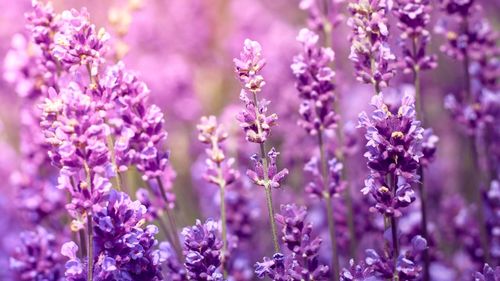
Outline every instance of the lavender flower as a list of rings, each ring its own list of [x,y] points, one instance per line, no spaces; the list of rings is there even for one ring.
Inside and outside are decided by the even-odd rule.
[[[296,86],[302,101],[299,111],[303,119],[299,123],[309,134],[314,135],[318,134],[318,131],[333,129],[336,127],[336,121],[337,117],[333,108],[335,97],[333,92],[334,86],[332,80],[336,73],[328,66],[334,61],[334,52],[329,48],[319,48],[317,44],[319,36],[312,31],[306,29],[302,29],[297,37],[303,48],[303,52],[294,57],[294,62],[291,66],[293,72],[297,79]]]
[[[374,85],[376,93],[380,93],[380,88],[387,87],[389,80],[395,75],[394,62],[396,58],[392,53],[387,42],[389,34],[389,28],[387,22],[387,15],[391,7],[390,1],[377,0],[373,1],[359,0],[349,5],[349,9],[352,15],[347,24],[353,29],[353,34],[351,38],[351,52],[348,58],[354,63],[356,72],[356,77],[358,81]]]
[[[328,193],[330,198],[335,195],[340,195],[345,188],[345,182],[341,178],[341,173],[344,165],[335,158],[332,158],[328,163],[328,190],[324,191],[324,185],[323,178],[319,166],[319,159],[316,157],[312,157],[308,163],[305,166],[304,170],[310,173],[313,179],[306,187],[306,191],[312,195],[319,198],[323,198],[325,192]]]
[[[217,222],[208,219],[203,225],[198,219],[193,227],[187,227],[183,229],[182,234],[184,237],[184,254],[186,258],[185,265],[187,272],[188,279],[201,280],[207,280],[222,281],[223,279],[222,275],[219,271],[219,267],[221,266],[221,251],[223,244],[219,237],[219,228]]]
[[[204,176],[207,181],[217,185],[222,188],[223,188],[235,181],[238,176],[238,173],[232,166],[235,160],[231,158],[226,161],[226,157],[221,146],[224,141],[228,136],[221,125],[217,124],[215,116],[202,117],[200,122],[197,126],[199,132],[198,139],[200,142],[211,145],[205,150],[209,158],[206,160],[207,170]]]
[[[359,115],[359,126],[366,128],[367,150],[365,156],[368,160],[368,166],[371,171],[370,177],[365,183],[365,188],[361,191],[366,195],[370,193],[377,202],[376,209],[380,212],[392,216],[397,216],[401,215],[399,208],[409,205],[415,199],[410,184],[418,179],[417,172],[419,165],[419,160],[422,156],[421,146],[423,137],[423,129],[415,118],[414,98],[407,93],[403,98],[401,106],[397,109],[391,109],[384,103],[382,95],[377,95],[372,98],[372,104],[376,109],[370,119],[364,112]],[[398,181],[396,177],[401,177],[405,182]],[[397,181],[388,182],[395,176]],[[389,185],[394,183],[394,187]]]
[[[172,247],[168,242],[161,242],[159,248],[160,260],[164,261],[164,268],[166,268],[166,273],[168,277],[168,280],[175,281],[182,281],[187,280],[186,271],[178,259],[179,258]]]
[[[93,237],[95,248],[93,274],[94,280],[108,280],[112,279],[129,280],[162,280],[159,252],[153,248],[158,244],[154,237],[159,230],[153,224],[142,228],[146,208],[137,201],[133,201],[124,193],[111,190],[108,200],[102,206],[94,204],[95,211],[93,215]],[[85,265],[87,261],[78,259],[75,255],[75,244],[71,242],[63,247],[63,253],[70,258],[66,265],[66,276],[72,280],[80,280],[89,274]]]
[[[280,154],[273,148],[268,152],[267,159],[268,167],[264,167],[263,161],[255,154],[252,156],[252,160],[254,163],[254,170],[247,170],[247,175],[256,185],[264,187],[279,188],[281,185],[281,183],[288,173],[288,169],[285,168],[278,172],[277,163],[277,156]],[[267,171],[264,170],[267,169]]]
[[[292,253],[292,257],[294,261],[289,272],[292,280],[328,280],[330,275],[328,266],[319,264],[319,251],[322,240],[320,237],[313,238],[312,233],[312,224],[305,221],[307,213],[305,207],[299,207],[292,204],[281,206],[281,214],[277,214],[276,218],[279,223],[283,225],[282,232],[282,240],[287,247]]]
[[[273,255],[272,260],[265,257],[262,262],[257,262],[255,266],[255,272],[258,278],[263,278],[267,276],[272,280],[277,281],[283,281],[292,280],[287,270],[290,266],[290,260],[286,258],[283,254],[279,253]]]
[[[426,55],[426,48],[430,40],[430,34],[426,27],[430,20],[430,15],[431,9],[429,0],[397,0],[395,2],[396,6],[393,13],[399,18],[398,27],[403,31],[400,35],[403,54],[402,64],[406,73],[416,72],[423,70],[432,69],[437,67],[437,59],[436,55]],[[408,39],[408,43],[404,41]]]
[[[356,266],[352,261],[350,262],[351,270],[344,269],[341,280],[345,281],[352,280],[383,280],[387,279],[408,280],[418,280],[423,267],[419,263],[419,257],[423,250],[427,248],[427,241],[420,236],[415,236],[411,241],[411,247],[403,254],[398,256],[395,264],[390,254],[385,253],[381,255],[376,251],[372,249],[366,250],[365,261]]]
[[[496,281],[500,280],[500,267],[497,267],[494,269],[490,266],[487,264],[485,264],[482,272],[476,272],[473,277],[474,277],[474,281]]]
[[[244,47],[240,54],[240,58],[236,58],[233,60],[236,68],[236,71],[245,91],[256,93],[260,92],[265,84],[264,78],[260,74],[260,72],[265,65],[265,60],[261,56],[262,47],[257,41],[253,41],[247,38],[244,42]]]
[[[109,34],[102,28],[97,33],[95,25],[90,23],[90,17],[86,9],[79,11],[73,9],[69,11],[64,11],[61,15],[61,28],[54,36],[55,45],[51,49],[53,56],[59,60],[63,66],[67,68],[71,71],[75,71],[80,66],[87,66],[92,77],[98,74],[99,65],[104,62],[104,54],[106,47],[106,43],[109,39]]]
[[[15,272],[16,280],[34,280],[38,281],[47,280],[63,280],[63,267],[62,258],[58,251],[60,246],[59,245],[56,236],[39,225],[34,231],[21,232],[20,237],[20,245],[16,247],[15,251],[11,257],[10,262],[10,268]]]

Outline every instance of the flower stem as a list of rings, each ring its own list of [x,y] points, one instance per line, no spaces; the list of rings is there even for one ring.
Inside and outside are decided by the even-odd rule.
[[[224,279],[227,279],[228,272],[227,271],[226,265],[227,247],[227,223],[226,219],[225,200],[225,187],[221,186],[220,191],[220,206],[222,229],[222,238],[223,242],[222,255],[222,267],[223,271]]]
[[[162,181],[160,177],[156,177],[156,179],[158,186],[159,186],[161,195],[166,205],[165,210],[166,215],[168,224],[171,231],[172,239],[173,244],[180,259],[182,259],[182,254],[181,245],[177,231],[175,220],[168,205],[169,204],[169,200],[166,196],[166,192]]]
[[[421,213],[421,229],[423,238],[427,241],[429,241],[428,232],[427,220],[426,199],[427,201],[424,185],[424,169],[422,165],[419,166],[418,173],[420,177],[420,182],[418,183],[421,203],[420,209]],[[418,65],[415,65],[413,69],[413,76],[415,92],[415,98],[416,110],[417,118],[424,124],[424,110],[422,106],[423,102],[423,98],[421,94],[420,77],[420,70]],[[424,267],[423,269],[424,273],[423,277],[423,281],[430,281],[430,273],[429,269],[430,265],[430,260],[428,246],[423,252]],[[413,37],[412,43],[413,57],[417,57],[417,38]]]
[[[92,216],[91,214],[87,214],[87,221],[88,241],[88,281],[92,281],[94,279],[92,278],[93,272],[93,265],[94,261],[93,252],[93,231],[92,220]]]
[[[429,241],[428,238],[427,217],[426,200],[427,199],[426,192],[424,186],[424,173],[422,165],[419,169],[420,181],[419,185],[421,201],[421,225],[423,238]],[[424,267],[424,272],[423,281],[430,281],[430,273],[429,269],[430,265],[430,260],[428,247],[423,251]]]
[[[339,279],[340,270],[337,240],[336,237],[336,228],[334,219],[333,214],[333,210],[331,196],[329,190],[328,168],[326,156],[323,139],[323,130],[319,130],[318,135],[318,143],[320,152],[321,164],[322,168],[323,188],[323,198],[325,202],[327,211],[327,216],[329,231],[332,247],[332,258],[333,280],[338,281]]]
[[[264,176],[265,184],[264,188],[265,188],[268,211],[271,227],[272,237],[273,239],[274,249],[276,253],[280,251],[278,240],[277,229],[274,216],[274,212],[272,200],[272,192],[269,183],[268,164],[267,160],[265,147],[264,143],[259,143],[261,157],[262,161]],[[255,110],[255,115],[257,116],[256,123],[259,135],[262,135],[262,129],[259,120],[258,115],[259,117],[258,106],[257,93],[254,91],[252,91]]]
[[[394,266],[396,266],[397,260],[399,255],[398,230],[397,221],[394,215],[393,214],[390,218],[390,222],[392,238],[392,248],[393,252]],[[389,180],[388,184],[393,193],[393,195],[395,198],[398,187],[398,183],[397,176],[395,175],[389,174],[388,176]]]

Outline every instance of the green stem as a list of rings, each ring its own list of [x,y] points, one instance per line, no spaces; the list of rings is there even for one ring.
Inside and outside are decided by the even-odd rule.
[[[165,210],[166,215],[170,230],[171,230],[172,240],[177,253],[180,259],[182,259],[182,253],[181,244],[179,239],[179,235],[177,233],[177,229],[174,217],[173,216],[169,207],[168,208],[169,201],[167,197],[166,196],[166,191],[164,187],[163,183],[160,177],[156,177],[156,179],[158,186],[159,186],[161,195],[166,205]]]
[[[335,221],[333,215],[332,200],[329,191],[329,185],[328,168],[326,156],[323,139],[323,130],[320,129],[318,133],[318,142],[320,151],[321,165],[322,169],[323,187],[323,198],[325,202],[327,210],[327,216],[329,231],[332,247],[332,258],[333,280],[338,281],[339,279],[340,262],[339,261],[338,248],[336,236],[336,230]]]
[[[264,175],[266,198],[270,222],[275,253],[280,251],[278,240],[277,229],[274,216],[274,210],[272,200],[272,193],[271,188],[269,184],[268,165],[265,147],[264,143],[259,144],[262,162]],[[259,135],[262,135],[262,130],[261,125],[258,118],[259,114],[258,109],[257,93],[252,91],[253,95],[253,99],[255,107],[255,113],[257,117],[256,123]]]
[[[226,219],[225,200],[225,188],[221,186],[220,191],[220,206],[222,225],[222,238],[223,242],[222,255],[222,264],[224,279],[227,279],[228,272],[227,271],[226,265],[227,245],[227,223]]]
[[[93,272],[93,265],[94,261],[93,252],[93,229],[92,216],[91,214],[87,214],[87,221],[88,241],[88,281],[92,281],[94,279],[92,278]]]
[[[280,251],[277,235],[277,230],[274,218],[274,212],[272,200],[271,188],[270,186],[266,186],[265,188],[267,204],[270,221],[271,225],[273,242],[274,246],[274,249],[276,253]]]
[[[84,229],[80,229],[82,230],[79,230],[79,237],[81,249],[80,248],[82,257],[86,257],[87,255],[87,244],[86,240],[85,233]]]
[[[424,171],[422,165],[419,169],[420,181],[419,185],[421,201],[421,226],[422,230],[423,238],[429,241],[428,237],[427,218],[427,214],[426,201],[427,197],[426,195],[426,191],[424,187]],[[424,265],[424,272],[423,281],[430,281],[430,260],[428,248],[426,248],[423,253]]]

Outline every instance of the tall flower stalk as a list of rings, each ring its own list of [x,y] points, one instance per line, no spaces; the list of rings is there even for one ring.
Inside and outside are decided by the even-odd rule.
[[[208,157],[206,161],[207,168],[204,176],[205,180],[219,187],[220,199],[220,211],[222,230],[222,239],[223,245],[221,254],[222,258],[222,265],[224,276],[224,278],[227,278],[227,270],[225,264],[225,259],[228,252],[226,210],[225,195],[225,191],[228,186],[235,181],[238,176],[238,172],[232,168],[234,162],[234,158],[226,159],[225,153],[222,147],[222,143],[227,139],[228,135],[221,125],[217,123],[217,120],[215,116],[203,116],[197,126],[199,132],[198,136],[198,140],[203,143],[210,146],[205,150]]]
[[[416,119],[415,106],[415,100],[411,94],[405,94],[399,107],[391,107],[384,102],[382,93],[372,97],[372,105],[376,108],[370,118],[364,111],[359,117],[359,126],[366,129],[367,149],[365,156],[368,160],[368,166],[371,174],[365,182],[365,186],[362,190],[363,195],[371,195],[376,204],[369,209],[374,212],[378,212],[384,216],[385,231],[391,234],[390,245],[386,251],[386,256],[393,258],[395,268],[400,254],[397,220],[402,214],[401,209],[410,205],[415,199],[414,192],[411,185],[419,180],[417,173],[420,165],[419,159],[424,155],[421,150],[424,130]]]
[[[245,109],[236,116],[246,134],[246,140],[250,142],[259,144],[260,156],[256,154],[252,157],[255,166],[253,170],[248,170],[247,174],[256,185],[264,187],[265,191],[268,211],[275,253],[280,251],[279,246],[272,199],[272,188],[279,188],[282,180],[288,173],[287,169],[278,170],[276,164],[276,159],[279,154],[274,148],[266,152],[265,143],[271,131],[271,127],[276,125],[278,117],[275,113],[267,115],[268,107],[269,102],[263,99],[259,100],[257,96],[261,91],[265,83],[264,79],[260,72],[265,65],[265,61],[262,57],[261,53],[262,49],[258,42],[246,39],[239,58],[235,58],[234,62],[238,76],[243,88],[240,94],[240,99],[245,105]],[[249,93],[252,97],[247,97]]]
[[[328,156],[325,146],[325,131],[333,130],[337,126],[336,122],[338,118],[333,108],[335,100],[334,91],[335,86],[332,81],[335,74],[329,65],[334,59],[334,52],[329,48],[319,48],[317,44],[320,37],[312,31],[307,29],[302,29],[299,33],[297,40],[302,44],[303,50],[301,54],[294,57],[294,62],[291,67],[297,79],[296,85],[302,102],[300,108],[300,113],[303,119],[298,122],[307,132],[310,135],[317,138],[320,157],[320,171],[321,177],[320,181],[322,186],[318,188],[314,186],[308,190],[324,200],[327,212],[327,217],[332,248],[332,272],[334,280],[338,280],[339,276],[340,267],[335,220],[333,217],[332,197],[340,191],[340,186],[330,180],[331,175],[329,174]]]
[[[413,83],[415,91],[415,100],[416,114],[419,120],[424,121],[423,97],[421,91],[421,71],[435,68],[437,64],[435,55],[430,55],[426,54],[426,48],[430,40],[430,33],[426,28],[430,20],[430,13],[431,9],[429,0],[395,0],[396,6],[394,12],[398,20],[398,26],[402,31],[400,36],[403,55],[401,64],[405,73],[411,73],[413,76]],[[418,170],[420,180],[418,184],[421,204],[420,208],[421,212],[421,226],[423,238],[429,241],[428,232],[428,224],[426,191],[424,187],[424,165],[421,165]],[[430,274],[429,270],[430,260],[428,248],[423,251],[424,261],[424,280],[430,280]],[[426,158],[427,162],[431,159]]]

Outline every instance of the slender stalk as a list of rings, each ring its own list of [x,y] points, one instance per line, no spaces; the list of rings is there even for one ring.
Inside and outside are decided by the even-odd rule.
[[[424,238],[428,241],[427,214],[426,201],[427,197],[426,195],[426,191],[424,187],[424,171],[422,165],[419,169],[420,180],[419,187],[421,199],[421,222],[422,234]],[[429,269],[430,265],[430,260],[428,248],[426,248],[423,253],[424,265],[424,281],[430,281],[430,273]]]
[[[340,269],[340,265],[338,252],[338,248],[336,236],[336,229],[335,222],[333,216],[333,210],[331,197],[329,191],[329,182],[327,161],[326,156],[323,139],[323,130],[319,130],[318,135],[318,141],[320,152],[321,164],[322,168],[323,188],[323,198],[325,202],[327,210],[327,215],[329,230],[330,237],[332,246],[332,267],[333,269],[332,276],[335,281],[339,280]]]
[[[93,252],[93,227],[92,218],[91,214],[87,214],[87,221],[88,241],[88,281],[92,281],[93,279],[92,274],[93,276],[93,265],[94,261]]]
[[[120,175],[118,169],[116,162],[116,158],[115,154],[113,137],[110,135],[108,135],[107,138],[107,145],[111,155],[111,163],[116,173],[115,177],[116,181],[116,186],[117,190],[122,191],[122,187]]]
[[[179,237],[177,233],[177,229],[176,225],[175,220],[168,205],[168,199],[166,196],[166,192],[162,181],[160,177],[156,177],[156,179],[158,186],[159,186],[161,195],[166,205],[165,210],[165,211],[167,218],[167,222],[168,222],[172,237],[172,241],[179,257],[180,258],[182,259],[182,254],[181,245]]]
[[[350,192],[350,188],[347,184],[344,194],[344,200],[345,200],[348,213],[347,214],[347,220],[350,237],[349,249],[351,258],[356,259],[356,254],[357,244],[354,225],[354,220],[352,202],[352,196]],[[330,11],[329,4],[330,0],[323,0],[324,11],[323,24],[324,42],[324,46],[328,47],[333,49],[332,36],[332,31],[333,27],[330,21],[329,16]],[[348,182],[346,170],[345,159],[342,149],[344,144],[343,135],[343,125],[340,119],[337,124],[336,133],[338,140],[338,146],[339,148],[336,154],[339,161],[344,165],[344,169],[342,171],[341,177],[343,181]],[[335,112],[340,113],[339,103],[338,101],[334,103]],[[332,69],[335,68],[334,62],[330,63]]]
[[[225,263],[226,263],[227,245],[227,223],[226,219],[225,200],[225,187],[221,186],[220,191],[220,207],[222,226],[222,238],[223,242],[222,255],[222,267],[223,271],[224,279],[227,279],[228,272]]]
[[[274,216],[274,212],[272,200],[272,195],[271,188],[269,184],[268,165],[265,147],[264,143],[259,144],[262,162],[264,174],[266,198],[270,222],[275,253],[280,251],[278,240],[277,229]],[[253,100],[255,105],[255,112],[256,116],[259,116],[258,108],[257,93],[252,91],[253,96]],[[262,129],[260,123],[257,118],[257,127],[259,135],[262,134]]]
[[[271,222],[272,235],[274,247],[275,252],[279,252],[280,250],[278,242],[276,225],[274,219],[274,212],[272,199],[271,188],[270,186],[266,186],[265,188],[268,211]]]
[[[397,221],[395,217],[391,215],[390,219],[390,223],[392,238],[392,246],[394,263],[396,267],[396,265],[399,254],[399,244],[397,231],[398,231]],[[389,182],[388,180],[389,189],[393,192],[393,196],[396,196],[396,192],[398,187],[397,182],[397,177],[398,176],[389,174],[388,176]]]
[[[81,249],[80,248],[82,257],[86,257],[87,255],[87,244],[85,235],[85,231],[82,229],[80,230],[79,231],[79,237]]]
[[[478,213],[480,236],[481,245],[483,249],[485,262],[490,263],[489,243],[488,238],[488,229],[486,223],[484,211],[484,201],[482,195],[482,185],[484,182],[484,177],[483,172],[480,167],[481,165],[479,161],[478,153],[477,148],[477,142],[473,134],[470,138],[470,149],[472,156],[474,166],[479,176],[479,180],[475,180],[477,189],[474,193],[474,197],[476,205],[477,205]],[[470,58],[467,50],[464,55],[463,63],[463,67],[465,79],[465,94],[464,101],[469,101],[467,102],[474,103],[474,98],[472,88],[471,78],[469,70],[470,66]],[[468,21],[467,17],[464,17],[463,28],[465,32],[468,30]]]
[[[424,170],[421,165],[418,170],[418,173],[420,177],[420,182],[418,183],[420,194],[421,204],[420,208],[421,214],[421,228],[423,238],[429,241],[427,219],[427,215],[426,204],[427,198],[424,186]],[[417,118],[423,123],[425,114],[422,106],[423,102],[423,98],[421,94],[420,77],[420,70],[418,65],[415,65],[413,71],[414,79],[413,79],[415,91],[415,98]],[[430,270],[429,272],[430,262],[429,251],[427,247],[423,252],[424,266],[423,270],[424,272],[423,281],[430,281]],[[416,37],[413,37],[412,44],[413,56],[416,57],[418,52],[417,47],[418,46]]]

